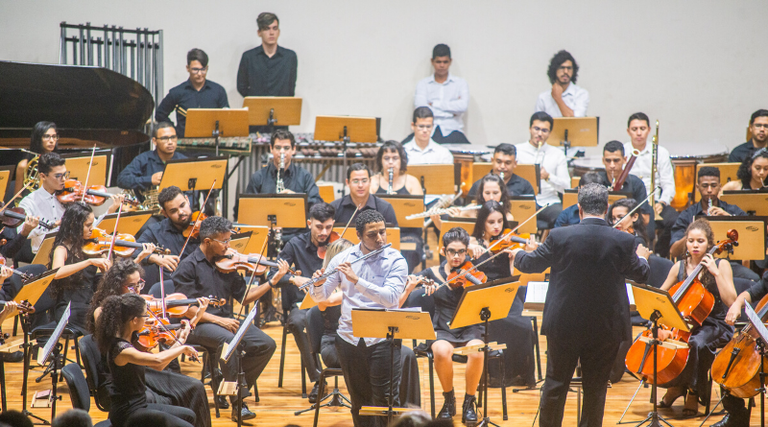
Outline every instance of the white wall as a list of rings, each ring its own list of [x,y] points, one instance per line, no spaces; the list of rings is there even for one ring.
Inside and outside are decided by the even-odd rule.
[[[766,0],[638,1],[440,1],[304,1],[190,0],[184,1],[0,0],[0,59],[52,63],[58,62],[59,22],[105,24],[165,30],[165,90],[185,80],[185,54],[192,46],[204,49],[211,58],[209,78],[225,86],[232,106],[242,105],[235,86],[237,68],[242,52],[258,44],[255,19],[261,11],[273,11],[282,19],[280,44],[296,51],[299,59],[297,94],[305,99],[301,125],[293,131],[312,132],[315,115],[330,114],[382,116],[382,137],[401,140],[409,131],[415,82],[430,73],[429,59],[433,45],[442,42],[451,46],[454,59],[452,72],[468,80],[471,96],[465,131],[472,142],[482,144],[525,141],[528,122],[538,93],[548,89],[547,64],[552,55],[562,47],[572,52],[581,66],[579,84],[591,92],[588,114],[601,116],[600,142],[625,138],[626,118],[638,110],[661,122],[661,141],[674,154],[718,153],[743,142],[748,117],[755,109],[768,107],[766,77],[768,65],[765,43],[768,38],[765,22],[768,6]]]

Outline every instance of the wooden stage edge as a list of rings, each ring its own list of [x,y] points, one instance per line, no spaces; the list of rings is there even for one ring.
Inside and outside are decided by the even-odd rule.
[[[265,332],[276,341],[278,349],[258,382],[261,401],[255,404],[252,397],[245,400],[248,405],[257,415],[256,419],[249,421],[246,425],[265,426],[283,426],[287,425],[312,426],[313,412],[295,416],[293,412],[310,406],[307,400],[301,398],[300,363],[299,353],[292,336],[288,335],[286,363],[283,387],[278,389],[279,352],[283,328],[276,321],[264,327]],[[531,389],[514,394],[509,387],[507,395],[509,420],[502,420],[500,389],[491,389],[489,396],[489,414],[493,422],[503,426],[532,426],[536,415],[540,391]],[[604,423],[605,426],[615,425],[640,383],[626,373],[621,381],[613,385],[608,391]],[[8,409],[21,410],[22,363],[5,363],[6,385],[8,396]],[[651,388],[642,388],[624,418],[624,422],[642,420],[653,407],[649,402]],[[352,426],[351,416],[346,408],[322,408],[319,426]],[[675,427],[699,426],[703,420],[704,407],[700,406],[700,417],[682,421],[682,398],[671,408],[660,411]],[[425,359],[419,359],[421,382],[422,408],[430,412],[428,366]],[[576,394],[569,393],[563,426],[576,426]],[[211,389],[207,388],[214,427],[236,425],[230,418],[230,410],[223,410],[220,418],[215,418]],[[50,376],[39,384],[33,380],[41,374],[42,369],[36,368],[30,374],[30,397],[37,391],[51,389]],[[464,364],[455,364],[455,385],[457,401],[461,402],[464,394],[463,376]],[[57,406],[57,414],[72,407],[66,383],[62,381],[59,385],[59,394],[63,397]],[[200,365],[187,361],[182,363],[182,372],[199,379]],[[107,413],[100,411],[91,400],[90,414],[95,422],[107,419]],[[31,413],[50,421],[50,408],[31,409]],[[436,377],[436,412],[443,404],[439,382]],[[543,369],[546,369],[546,339],[540,336]],[[753,410],[751,425],[759,425],[759,407]],[[713,407],[720,398],[719,387],[713,387]],[[715,415],[706,422],[708,426],[720,420],[723,415]],[[6,320],[3,330],[12,331],[12,320]],[[454,420],[457,426],[462,425],[459,413]],[[340,385],[342,392],[347,394],[342,380]],[[74,352],[69,351],[70,357],[74,357]],[[635,328],[636,334],[641,329]]]

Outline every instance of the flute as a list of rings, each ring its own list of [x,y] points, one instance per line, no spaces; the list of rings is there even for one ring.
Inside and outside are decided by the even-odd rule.
[[[334,268],[334,269],[324,273],[316,278],[311,279],[299,287],[300,290],[303,290],[316,283],[320,281],[328,278],[334,274],[338,272],[338,268]],[[350,264],[354,264],[360,261],[362,261],[372,256],[377,254],[390,247],[393,244],[389,243],[376,250],[372,251],[365,255],[349,262]]]
[[[436,209],[430,210],[420,213],[410,215],[405,217],[408,220],[436,215],[441,215],[448,214],[450,209],[456,209],[454,208],[445,208],[441,209]],[[458,208],[460,211],[471,210],[478,210],[483,206],[479,205],[471,205],[467,206]]]

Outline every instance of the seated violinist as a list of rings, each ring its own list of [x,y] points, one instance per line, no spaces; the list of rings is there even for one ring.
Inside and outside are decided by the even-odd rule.
[[[437,338],[431,346],[434,358],[435,369],[443,390],[444,404],[437,417],[438,420],[451,420],[456,413],[456,404],[453,383],[453,364],[452,360],[454,348],[483,344],[482,337],[484,326],[480,324],[455,329],[448,326],[456,310],[464,292],[464,286],[456,280],[443,286],[425,286],[425,293],[433,295],[435,310],[433,321]],[[470,239],[469,235],[463,228],[455,227],[442,234],[443,245],[439,253],[447,258],[442,264],[422,271],[416,276],[409,276],[407,287],[425,278],[441,284],[470,263],[467,256]],[[462,423],[477,423],[475,396],[483,368],[483,353],[478,352],[468,355],[465,377],[465,394],[461,411]]]
[[[706,290],[714,295],[715,299],[714,307],[701,326],[694,326],[688,342],[690,353],[686,367],[676,379],[666,384],[667,391],[658,407],[669,408],[679,396],[685,397],[685,405],[682,413],[686,416],[695,416],[698,412],[699,396],[709,396],[708,374],[715,356],[714,350],[727,344],[733,336],[734,328],[726,323],[726,313],[737,297],[733,281],[733,274],[729,263],[713,257],[710,250],[715,246],[718,236],[714,235],[709,223],[706,219],[700,218],[689,225],[684,236],[686,254],[684,258],[673,266],[661,289],[668,291],[676,284],[683,281],[696,270],[700,264],[703,268],[698,278]],[[660,339],[668,339],[671,335],[669,330],[660,330]]]
[[[635,246],[641,244],[648,247],[648,239],[646,231],[646,225],[643,216],[638,212],[636,199],[625,198],[617,200],[614,204],[609,207],[606,216],[606,222],[611,225],[620,230],[635,236]],[[632,210],[636,210],[632,214],[630,218],[624,219]]]
[[[490,201],[499,202],[505,211],[505,216],[508,221],[513,221],[515,217],[510,213],[511,203],[508,188],[503,182],[502,178],[498,175],[489,173],[475,183],[479,185],[472,202],[463,208],[454,207],[448,208],[448,215],[456,217],[471,218],[477,218],[478,210],[484,204]],[[440,216],[432,214],[431,218],[439,230],[442,226],[442,221]]]
[[[46,220],[54,223],[58,226],[65,209],[61,202],[56,198],[56,192],[63,189],[68,175],[64,159],[55,153],[42,154],[38,161],[38,169],[40,184],[40,188],[34,191],[22,199],[19,205],[28,216]],[[32,230],[28,234],[31,244],[32,253],[37,253],[47,231],[38,227]],[[25,226],[21,224],[16,230],[21,234]]]
[[[232,298],[237,299],[243,305],[251,304],[271,289],[271,283],[267,281],[262,284],[256,284],[248,291],[243,277],[235,271],[225,273],[217,269],[215,262],[223,257],[230,248],[232,223],[225,218],[213,216],[203,220],[199,231],[200,245],[193,253],[180,262],[172,277],[176,292],[182,293],[190,298],[197,298],[211,295],[228,300]],[[197,326],[189,336],[188,343],[202,345],[209,349],[216,349],[225,342],[230,342],[241,325],[240,321],[234,318],[231,305],[218,307],[209,307]],[[245,391],[239,398],[245,398],[268,363],[276,348],[275,341],[258,328],[252,327],[247,329],[243,337],[245,356],[241,358],[242,368],[245,373]],[[237,357],[232,357],[226,364],[222,363],[221,367],[225,381],[238,381]],[[243,401],[242,410],[242,419],[251,419],[256,416]],[[185,315],[189,319],[196,315],[197,307],[190,306]],[[282,260],[278,260],[279,267],[283,274],[288,270],[288,264]],[[233,410],[232,419],[237,420],[237,415]],[[233,406],[238,398],[231,398]]]

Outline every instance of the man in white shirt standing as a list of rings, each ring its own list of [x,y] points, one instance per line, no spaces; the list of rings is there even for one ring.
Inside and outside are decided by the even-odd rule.
[[[654,210],[657,228],[660,227],[657,244],[654,249],[656,254],[662,257],[667,257],[669,253],[671,230],[679,214],[670,204],[676,193],[676,187],[674,177],[674,171],[669,152],[666,148],[658,146],[658,158],[656,184],[661,187],[661,191],[656,191],[655,196]],[[625,153],[630,154],[637,149],[639,153],[630,173],[640,178],[646,186],[646,191],[650,194],[652,158],[652,146],[647,141],[651,130],[648,116],[641,112],[629,116],[627,132],[631,138],[630,142],[624,143]]]
[[[538,229],[550,229],[554,227],[554,223],[563,208],[560,196],[566,188],[571,188],[570,177],[568,170],[567,160],[563,152],[559,149],[546,143],[553,127],[553,118],[545,112],[537,112],[532,115],[529,123],[530,139],[526,142],[516,145],[518,163],[527,164],[540,164],[540,193],[536,197],[537,204],[546,207],[537,217]]]
[[[60,225],[60,220],[66,208],[57,199],[55,192],[63,189],[68,175],[64,159],[56,153],[47,153],[40,156],[38,163],[38,169],[40,181],[40,188],[31,193],[22,199],[19,206],[25,210],[26,215],[39,218]],[[37,227],[28,234],[31,241],[32,252],[36,254],[48,230],[41,227]],[[23,224],[18,227],[18,232],[22,231]]]
[[[439,44],[434,47],[431,62],[434,68],[434,74],[422,80],[417,84],[414,103],[414,107],[430,107],[433,112],[435,126],[439,126],[442,136],[446,136],[455,131],[463,132],[463,114],[468,109],[469,96],[468,87],[466,81],[449,73],[449,68],[452,62],[450,48],[444,44]]]
[[[542,111],[553,117],[584,117],[589,103],[589,96],[588,91],[576,85],[579,67],[572,55],[564,50],[560,50],[550,61],[548,72],[548,76],[552,86],[551,90],[543,92],[538,97],[535,108],[536,113]]]
[[[446,148],[436,143],[431,137],[434,125],[434,117],[430,107],[417,107],[413,114],[413,120],[411,126],[414,136],[412,141],[405,144],[404,148],[407,154],[409,165],[428,164],[454,164],[452,153]]]

